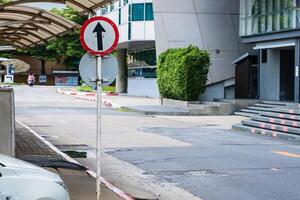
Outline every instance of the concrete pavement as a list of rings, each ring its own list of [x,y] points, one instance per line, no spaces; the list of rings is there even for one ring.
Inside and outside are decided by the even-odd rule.
[[[32,133],[31,130],[19,123],[16,123],[16,157],[23,160],[39,166],[43,167],[48,170],[61,176],[65,183],[69,191],[70,196],[71,200],[88,200],[96,199],[96,180],[86,171],[87,169],[81,165],[78,165],[67,160],[55,151]],[[104,200],[123,200],[125,199],[120,197],[103,184],[102,185],[102,194],[101,198]]]
[[[300,176],[299,143],[256,135],[245,134],[230,130],[231,125],[242,119],[238,117],[218,116],[211,117],[203,116],[196,117],[168,116],[145,116],[140,114],[128,112],[122,112],[105,108],[103,112],[103,176],[115,185],[133,196],[142,199],[177,200],[187,199],[192,200],[225,200],[229,199],[234,200],[275,200],[279,199],[296,200],[299,196],[299,180]],[[31,90],[17,86],[16,90],[17,102],[17,118],[40,133],[61,150],[86,151],[86,157],[74,158],[91,169],[95,169],[95,158],[93,157],[95,149],[95,102],[80,101],[68,96],[56,94],[54,88],[38,87]],[[25,98],[27,102],[19,101]]]

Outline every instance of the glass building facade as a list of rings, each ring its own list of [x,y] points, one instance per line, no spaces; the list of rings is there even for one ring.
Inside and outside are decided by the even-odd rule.
[[[282,31],[295,29],[300,27],[300,0],[240,0],[240,36],[249,36]]]

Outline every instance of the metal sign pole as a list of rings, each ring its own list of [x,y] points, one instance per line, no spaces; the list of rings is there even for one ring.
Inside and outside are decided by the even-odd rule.
[[[101,73],[102,57],[98,56],[96,57],[97,79],[97,148],[96,152],[97,160],[97,189],[97,200],[99,200],[101,199],[100,195],[101,197],[101,133],[102,135],[101,126],[101,109],[102,101],[101,103],[102,93],[102,77]]]
[[[101,73],[102,69],[102,57],[109,54],[117,47],[119,39],[119,33],[117,25],[113,21],[108,18],[101,16],[97,17],[93,17],[86,21],[83,25],[81,29],[80,36],[80,41],[84,50],[86,50],[89,54],[97,56],[96,57],[97,81],[96,80],[97,90],[97,142],[96,147],[97,145],[96,156],[97,178],[96,185],[97,183],[96,194],[97,200],[100,200],[101,192],[101,133],[102,135],[101,128],[101,109],[102,77]]]

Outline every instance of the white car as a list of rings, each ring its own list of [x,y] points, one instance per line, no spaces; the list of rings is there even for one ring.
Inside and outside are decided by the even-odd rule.
[[[19,160],[0,154],[0,200],[69,200],[69,195],[67,189],[62,180],[58,175],[36,166],[23,161]]]

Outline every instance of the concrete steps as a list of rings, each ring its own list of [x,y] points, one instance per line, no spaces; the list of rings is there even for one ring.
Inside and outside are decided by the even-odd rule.
[[[255,107],[270,108],[274,108],[274,105],[266,104],[260,103],[254,104]],[[281,107],[286,107],[284,106],[283,106]]]
[[[288,134],[283,132],[269,130],[258,128],[246,126],[241,124],[237,124],[232,127],[235,131],[236,130],[249,133],[256,134],[264,135],[272,137],[284,139],[288,140],[299,141],[300,143],[300,136],[292,134]]]
[[[268,123],[280,125],[293,127],[300,128],[300,121],[290,120],[277,118],[273,118],[262,116],[252,116],[251,119],[253,121]]]
[[[249,117],[251,119],[242,121],[241,124],[235,125],[232,127],[235,129],[253,133],[261,134],[276,137],[286,138],[290,139],[292,138],[296,139],[300,141],[300,111],[299,104],[292,103],[286,102],[279,102],[263,101],[248,107],[247,109],[243,109],[239,112],[234,113],[237,115]]]
[[[258,112],[273,112],[278,113],[295,114],[300,115],[300,110],[298,109],[291,108],[285,107],[279,107],[265,108],[261,107],[251,106],[252,107],[248,107],[248,109],[257,111]]]
[[[259,114],[244,112],[236,112],[233,114],[240,116],[247,117],[251,118],[252,116],[256,116]]]
[[[279,102],[267,101],[261,101],[262,104],[264,104],[276,106],[278,107],[279,106],[283,106],[292,108],[294,107],[299,108],[299,104],[298,104],[291,102],[283,102],[277,101]]]
[[[291,126],[280,125],[272,123],[268,123],[262,122],[251,120],[244,120],[246,121],[242,121],[242,124],[246,126],[254,127],[269,130],[278,131],[291,134],[296,134],[300,136],[300,130],[299,128],[289,127]]]
[[[275,113],[270,113],[264,112],[266,113],[262,113],[259,115],[272,118],[276,118],[290,120],[300,121],[300,116],[296,115],[289,114]]]

